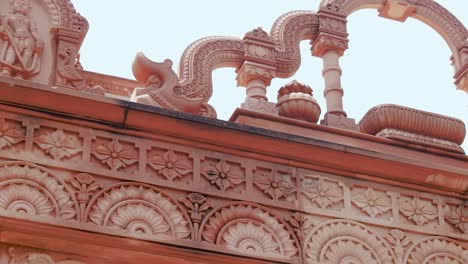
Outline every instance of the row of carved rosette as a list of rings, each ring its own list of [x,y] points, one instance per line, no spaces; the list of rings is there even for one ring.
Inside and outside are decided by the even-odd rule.
[[[351,254],[363,263],[419,263],[421,256],[434,256],[435,261],[450,259],[451,263],[465,263],[468,252],[463,247],[468,239],[468,216],[462,200],[376,184],[246,157],[239,153],[223,153],[211,151],[208,146],[192,147],[190,142],[177,142],[172,138],[153,135],[128,136],[93,128],[5,112],[0,112],[0,119],[0,207],[0,215],[30,219],[59,225],[72,226],[85,230],[98,230],[104,233],[158,241],[166,241],[223,252],[228,251],[265,258],[296,262],[301,259],[315,263],[336,263],[342,254]]]

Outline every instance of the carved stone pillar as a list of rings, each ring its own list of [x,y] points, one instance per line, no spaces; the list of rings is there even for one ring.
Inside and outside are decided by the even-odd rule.
[[[454,63],[455,71],[455,83],[458,89],[462,90],[468,93],[468,40],[466,40],[463,46],[458,50],[459,56],[459,66]]]
[[[247,33],[244,38],[245,59],[243,64],[237,72],[237,82],[238,86],[246,87],[247,99],[240,107],[243,108],[255,111],[271,114],[278,115],[276,104],[269,102],[266,95],[266,90],[275,76],[276,69],[275,65],[276,63],[274,54],[275,52],[275,46],[269,35],[260,28],[259,28]]]
[[[341,86],[341,77],[342,71],[339,64],[339,59],[347,48],[348,40],[346,30],[346,18],[338,13],[327,10],[320,10],[318,14],[319,16],[319,32],[317,37],[312,44],[312,55],[323,58],[323,70],[322,74],[325,82],[325,86],[324,95],[326,99],[327,111],[324,118],[320,124],[351,130],[358,130],[354,119],[347,118],[346,112],[344,111],[342,98],[344,94],[344,90]]]

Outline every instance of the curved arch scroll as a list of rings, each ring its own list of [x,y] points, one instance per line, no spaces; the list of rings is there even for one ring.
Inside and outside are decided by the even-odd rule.
[[[144,88],[137,88],[132,96],[131,101],[158,106],[170,109],[212,117],[217,116],[214,108],[207,104],[212,94],[212,70],[223,67],[229,67],[240,68],[246,60],[247,48],[244,40],[238,38],[224,37],[208,37],[196,41],[187,47],[181,58],[178,80],[176,84],[171,83],[176,75],[171,68],[172,64],[168,59],[163,63],[153,62],[141,54],[137,54],[133,66],[133,72],[136,78]],[[271,30],[271,39],[274,43],[274,64],[277,76],[284,78],[291,76],[296,72],[300,64],[299,41],[313,39],[317,31],[318,25],[318,19],[315,13],[308,11],[294,11],[286,14],[277,19]]]
[[[368,8],[378,9],[380,12],[380,16],[400,21],[404,21],[408,17],[412,17],[432,27],[446,42],[451,50],[452,54],[453,65],[455,70],[455,82],[458,88],[468,92],[468,32],[466,28],[452,13],[436,2],[432,0],[322,0],[320,6],[319,17],[321,12],[330,13],[336,16],[346,18],[352,13],[358,10]]]

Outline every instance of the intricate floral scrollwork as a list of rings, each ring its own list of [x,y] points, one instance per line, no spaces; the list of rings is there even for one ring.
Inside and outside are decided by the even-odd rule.
[[[286,228],[286,224],[266,209],[257,205],[234,202],[222,206],[210,212],[202,223],[201,227],[203,240],[211,244],[222,245],[229,249],[240,253],[264,257],[284,257],[288,258],[297,256],[298,250],[296,246],[298,243],[294,238],[293,231]]]
[[[408,251],[404,259],[404,263],[413,264],[440,264],[444,263],[451,264],[461,264],[468,263],[468,250],[459,244],[455,241],[451,239],[443,237],[427,237],[414,244]]]
[[[103,190],[94,197],[89,204],[87,208],[87,214],[92,222],[98,225],[111,227],[125,231],[131,235],[141,237],[163,239],[182,239],[188,237],[191,232],[191,227],[188,215],[181,210],[180,206],[167,195],[163,193],[157,188],[147,185],[142,184],[138,185],[130,183],[121,183],[109,187]]]
[[[27,215],[50,216],[65,219],[73,219],[77,214],[76,210],[78,207],[77,203],[72,193],[63,181],[52,173],[41,167],[32,164],[21,162],[5,162],[0,164],[0,209],[5,210],[9,212]]]
[[[84,173],[80,173],[67,180],[70,184],[75,190],[75,193],[80,206],[80,217],[82,222],[86,222],[85,216],[85,212],[86,206],[91,198],[101,187],[98,183],[95,182],[95,178],[92,175]]]
[[[187,197],[180,199],[179,202],[186,207],[191,219],[194,226],[194,237],[198,239],[198,234],[201,221],[202,221],[207,213],[212,207],[210,203],[208,203],[206,197],[199,193],[190,193]]]
[[[308,235],[304,241],[304,251],[306,255],[306,259],[307,263],[373,263],[391,264],[396,263],[396,257],[387,243],[377,234],[364,225],[350,220],[329,220],[315,227]]]
[[[403,263],[403,261],[405,254],[407,248],[412,244],[412,240],[408,238],[406,234],[402,231],[397,229],[392,229],[385,238],[390,244],[396,255],[398,259],[398,263]]]

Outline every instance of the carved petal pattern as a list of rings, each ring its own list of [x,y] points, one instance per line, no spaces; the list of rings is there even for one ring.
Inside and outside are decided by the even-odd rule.
[[[201,226],[203,240],[216,245],[223,245],[232,250],[258,256],[279,257],[291,257],[296,256],[298,251],[293,238],[292,232],[287,229],[282,221],[261,207],[252,204],[230,203],[210,212],[206,217]],[[244,247],[247,247],[247,252],[243,251]]]
[[[134,163],[137,161],[133,155],[126,149],[122,146],[118,140],[115,139],[105,145],[98,146],[96,150],[93,154],[103,163],[107,164],[111,169],[116,170],[122,167],[125,167]]]
[[[0,117],[0,149],[2,149],[18,143],[24,140],[24,136],[22,132],[17,128],[13,127],[8,124],[7,123],[3,117]]]
[[[291,177],[288,175],[282,175],[274,169],[270,173],[258,175],[255,179],[254,184],[259,188],[266,194],[271,198],[276,201],[283,197],[286,198],[295,191],[295,190],[291,181]]]
[[[379,235],[360,223],[348,220],[329,220],[317,226],[309,232],[308,236],[304,241],[304,247],[307,263],[367,263],[373,263],[392,264],[397,263],[396,258],[394,254],[388,245]]]
[[[64,158],[69,158],[72,156],[77,154],[82,151],[79,143],[75,136],[68,135],[63,132],[64,131],[60,129],[54,132],[44,135],[39,136],[35,141],[36,144],[48,154],[52,156],[55,160],[61,160]]]
[[[191,166],[187,160],[182,159],[178,158],[172,149],[168,151],[161,155],[156,156],[147,163],[160,174],[161,174],[168,180],[173,180],[177,178],[181,178],[182,176],[186,175],[192,171]]]
[[[455,209],[453,209],[446,214],[445,217],[446,221],[462,232],[466,234],[468,234],[468,208],[462,205],[461,205]]]
[[[443,237],[429,237],[423,239],[414,245],[409,249],[405,259],[404,263],[413,264],[440,264],[438,263],[461,264],[468,263],[468,250],[460,245],[455,241],[451,239]]]
[[[317,204],[321,208],[326,208],[337,203],[343,199],[342,195],[337,187],[332,185],[321,178],[316,179],[307,179],[303,181],[303,192],[306,197],[312,202]]]
[[[163,239],[184,238],[190,235],[192,229],[189,225],[188,216],[182,212],[176,202],[175,202],[156,188],[146,185],[134,185],[130,183],[122,183],[107,188],[99,193],[90,203],[88,207],[89,215],[90,220],[98,225],[109,226],[125,231],[135,236],[145,236],[153,238]]]
[[[78,206],[71,193],[66,187],[64,182],[44,169],[30,164],[19,162],[5,162],[0,165],[0,208],[11,212],[23,214],[58,217],[64,219],[70,219],[76,216],[76,209]]]
[[[224,191],[230,188],[234,188],[235,186],[240,184],[246,180],[242,176],[232,170],[232,166],[228,162],[221,160],[213,166],[213,165],[208,166],[202,169],[202,175],[211,182],[209,183],[216,185],[220,189]]]
[[[263,255],[268,255],[270,254],[275,255],[277,250],[279,246],[271,234],[266,231],[261,226],[257,226],[249,222],[245,223],[238,223],[229,227],[225,234],[224,232],[223,238],[228,248],[234,251],[239,251],[243,253],[249,253]]]
[[[435,207],[426,203],[422,202],[419,198],[416,197],[409,201],[406,201],[400,205],[400,211],[410,220],[411,220],[419,226],[421,226],[433,220],[437,217],[437,212]]]
[[[375,217],[386,212],[392,208],[391,201],[389,197],[384,194],[380,194],[376,193],[373,189],[370,188],[363,192],[360,193],[353,198],[352,202],[364,212],[370,216]]]

